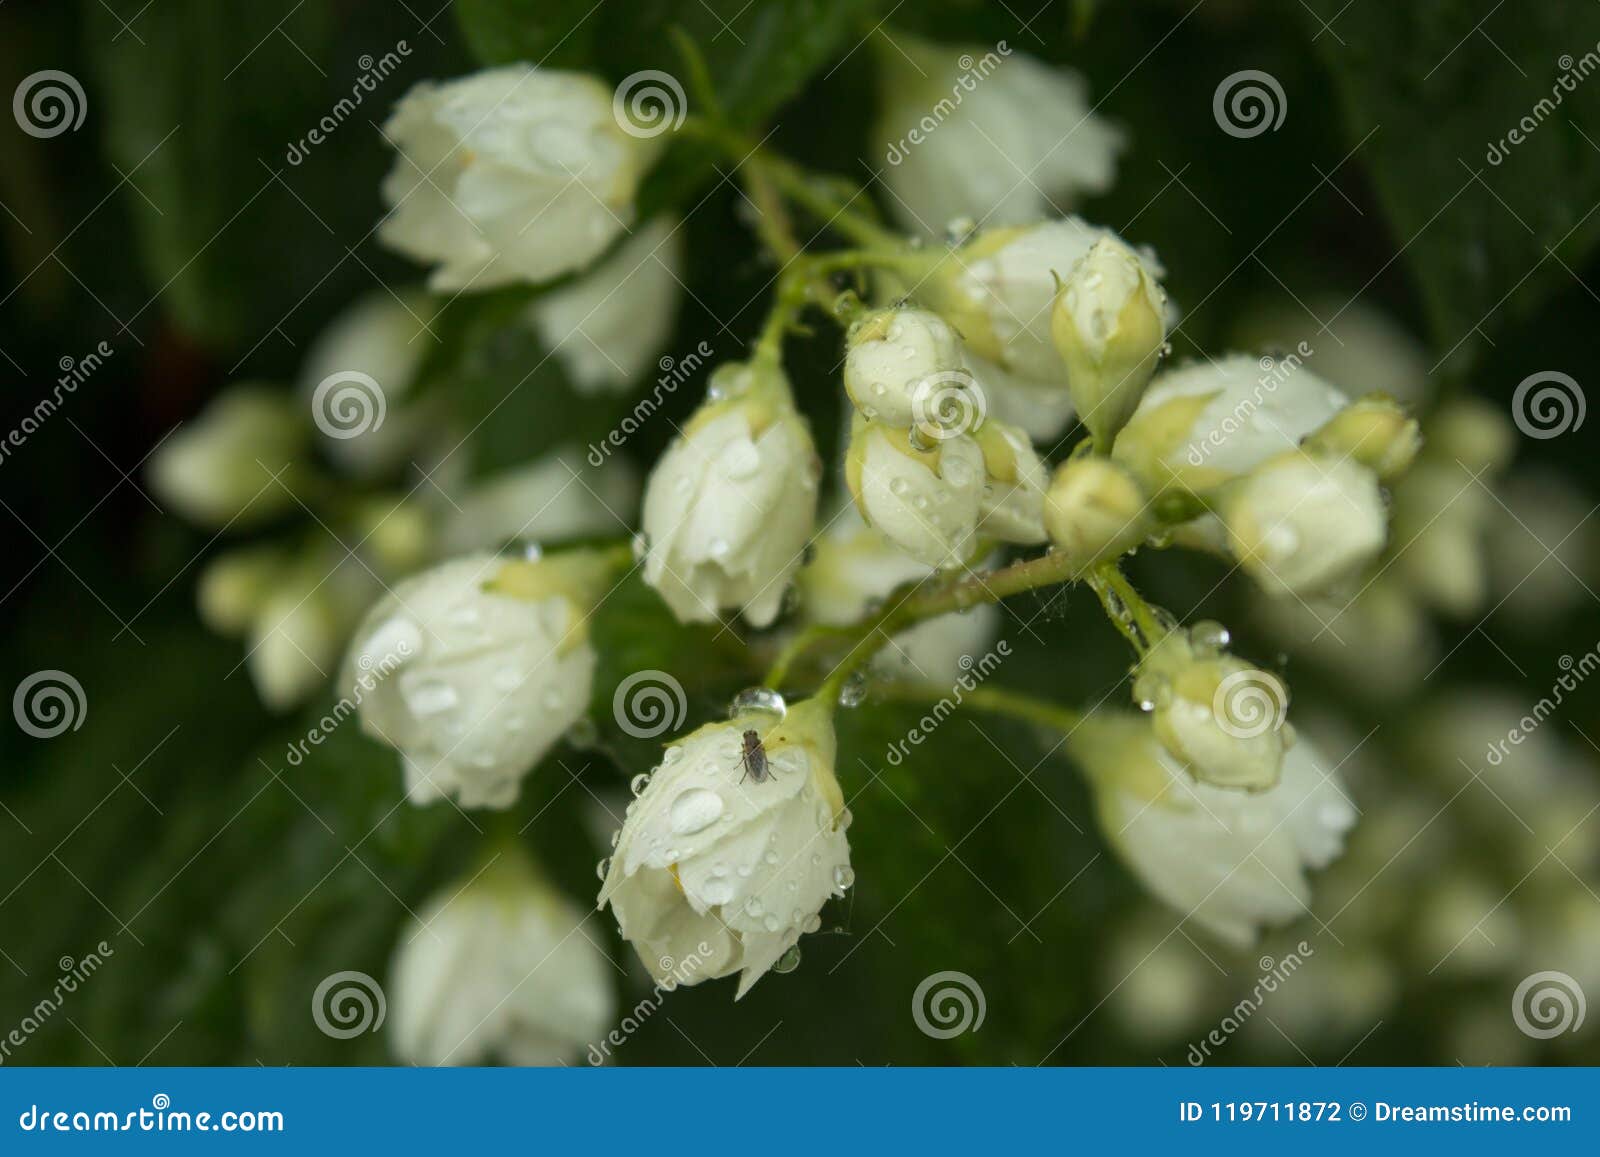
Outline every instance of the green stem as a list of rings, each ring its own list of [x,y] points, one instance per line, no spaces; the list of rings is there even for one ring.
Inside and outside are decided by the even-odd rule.
[[[1109,619],[1141,657],[1171,629],[1160,613],[1146,601],[1121,573],[1113,560],[1099,565],[1087,575],[1087,581],[1098,597]]]
[[[978,686],[970,689],[958,687],[953,691],[921,684],[891,684],[878,693],[878,697],[890,701],[937,702],[954,694],[959,700],[960,705],[1042,726],[1070,735],[1084,719],[1083,713],[1058,704],[1007,689],[988,686]]]

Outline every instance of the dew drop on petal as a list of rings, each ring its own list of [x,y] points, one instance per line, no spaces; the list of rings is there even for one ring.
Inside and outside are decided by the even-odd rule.
[[[635,798],[641,795],[648,785],[650,781],[650,777],[649,773],[638,773],[632,780],[630,784],[630,789]]]
[[[855,875],[852,868],[848,865],[837,865],[834,870],[833,876],[835,885],[841,890],[848,889],[855,882]]]
[[[798,944],[789,947],[772,966],[772,971],[779,974],[786,974],[794,971],[799,966],[801,959],[801,951]]]
[[[722,816],[724,809],[723,799],[717,792],[703,787],[692,787],[684,790],[674,800],[670,809],[670,822],[673,832],[681,836],[688,836],[704,830]]]

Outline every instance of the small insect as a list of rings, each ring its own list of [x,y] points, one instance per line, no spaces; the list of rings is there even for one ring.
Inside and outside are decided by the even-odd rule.
[[[752,777],[759,783],[764,781],[771,775],[766,752],[759,734],[755,729],[743,731],[741,761],[745,773],[740,779],[741,784],[746,777]]]

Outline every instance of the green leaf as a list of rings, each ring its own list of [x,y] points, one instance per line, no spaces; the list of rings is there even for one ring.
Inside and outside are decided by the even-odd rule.
[[[1526,314],[1567,281],[1600,235],[1600,215],[1592,212],[1600,194],[1600,87],[1576,77],[1573,60],[1600,43],[1600,6],[1561,4],[1507,6],[1485,17],[1482,4],[1445,0],[1427,4],[1342,4],[1342,0],[1318,0],[1305,15],[1323,58],[1336,78],[1354,154],[1371,173],[1395,236],[1419,282],[1436,346],[1464,363],[1477,352],[1483,334]]]
[[[456,16],[471,52],[486,65],[522,62],[553,67],[575,67],[587,59],[603,4],[587,0],[456,0]]]

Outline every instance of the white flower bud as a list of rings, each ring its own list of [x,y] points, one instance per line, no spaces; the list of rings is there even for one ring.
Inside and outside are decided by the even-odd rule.
[[[1250,470],[1271,457],[1293,449],[1350,403],[1343,393],[1300,366],[1298,360],[1232,355],[1165,371],[1152,381],[1134,414],[1115,442],[1114,456],[1132,469],[1153,491],[1176,481],[1194,490],[1205,490]]]
[[[846,462],[846,481],[864,519],[910,556],[933,567],[952,568],[966,563],[976,548],[976,533],[987,478],[983,452],[971,435],[960,435],[936,442],[924,450],[912,445],[908,432],[856,418]]]
[[[576,447],[563,446],[528,464],[490,475],[463,493],[454,495],[444,512],[443,549],[448,555],[497,548],[509,543],[546,543],[624,533],[639,503],[640,481],[630,461],[616,457],[595,468]]]
[[[1456,463],[1474,474],[1500,470],[1509,464],[1515,453],[1516,439],[1512,426],[1503,412],[1481,399],[1465,398],[1444,403],[1428,418],[1427,435],[1431,455],[1443,460]]]
[[[954,325],[974,352],[1012,372],[1039,382],[1062,381],[1068,372],[1051,336],[1052,309],[1060,287],[1097,242],[1117,235],[1074,216],[1025,227],[986,230],[940,265],[924,289],[929,302]],[[1141,256],[1147,277],[1158,282],[1165,272],[1153,257]]]
[[[544,281],[588,266],[623,232],[633,215],[636,186],[661,143],[626,131],[613,113],[613,91],[597,77],[515,64],[482,71],[447,83],[419,83],[399,101],[383,132],[400,153],[381,190],[391,210],[378,231],[383,242],[421,262],[437,263],[428,283],[434,290],[486,289],[518,281]]]
[[[434,512],[419,498],[402,497],[391,492],[362,500],[355,508],[352,520],[355,534],[363,553],[371,557],[376,567],[389,574],[407,574],[417,569],[432,557],[436,544]]]
[[[1224,490],[1218,511],[1228,531],[1230,549],[1242,566],[1268,593],[1304,595],[1324,592],[1351,579],[1375,559],[1384,546],[1388,517],[1374,472],[1354,462],[1292,452],[1266,462]]]
[[[528,316],[546,348],[554,352],[580,393],[620,392],[643,376],[670,337],[682,295],[683,238],[681,221],[660,215],[638,229],[606,259],[572,283],[543,294],[529,307]]]
[[[254,546],[228,551],[207,562],[200,574],[197,589],[197,601],[200,618],[210,630],[225,636],[238,636],[247,631],[267,599],[283,580],[289,564],[287,553],[276,546]]]
[[[401,934],[392,966],[390,1022],[395,1053],[405,1062],[423,1066],[476,1065],[498,1060],[515,1065],[557,1065],[575,1061],[610,1029],[616,1008],[609,961],[582,926],[586,915],[538,877],[517,850],[502,850],[476,877],[442,888],[423,906]]]
[[[319,449],[351,475],[370,477],[399,468],[437,423],[439,408],[436,399],[413,397],[418,370],[438,339],[430,332],[441,301],[417,289],[372,291],[334,317],[310,347],[299,376],[299,397],[320,431]]]
[[[1046,64],[1006,47],[936,44],[896,31],[892,44],[880,52],[881,113],[873,131],[889,163],[880,173],[890,192],[891,208],[906,229],[933,237],[961,216],[1009,226],[1048,216],[1081,194],[1105,192],[1112,184],[1123,135],[1091,111],[1084,78],[1075,71]]]
[[[528,562],[510,562],[485,555],[456,559],[402,582],[369,613],[352,643],[342,682],[355,689],[363,731],[401,751],[409,795],[419,806],[449,794],[463,807],[508,808],[518,796],[521,779],[587,710],[596,658],[587,636],[586,617],[604,588],[604,566],[593,555],[575,552]]]
[[[794,409],[786,381],[777,367],[754,363],[720,367],[712,379],[711,397],[683,427],[683,433],[660,458],[647,481],[642,524],[648,545],[643,574],[682,622],[713,621],[722,610],[739,609],[753,626],[764,627],[777,618],[787,586],[800,565],[814,524],[819,463],[806,424]]]
[[[1485,603],[1489,587],[1489,561],[1486,554],[1488,525],[1498,508],[1490,493],[1466,469],[1452,461],[1443,461],[1429,454],[1398,484],[1393,493],[1395,551],[1393,568],[1420,601],[1446,615],[1461,617],[1475,614]]]
[[[1001,541],[1024,544],[1038,544],[1047,540],[1044,522],[1044,496],[1049,483],[1049,473],[1032,444],[1022,432],[996,421],[986,421],[973,435],[983,455],[986,476],[980,503],[979,535]]]
[[[264,600],[251,626],[246,665],[262,702],[271,710],[284,711],[303,701],[329,678],[336,667],[348,625],[324,576],[303,570],[277,586]]]
[[[1384,482],[1393,482],[1403,476],[1415,460],[1423,444],[1417,420],[1409,417],[1397,403],[1383,395],[1371,394],[1357,399],[1306,438],[1301,447],[1307,451],[1336,459],[1349,459],[1370,469]]]
[[[302,459],[308,442],[307,425],[289,396],[262,384],[231,385],[215,398],[199,416],[177,429],[159,446],[149,467],[151,485],[158,497],[192,522],[213,529],[244,528],[264,521],[295,505],[295,488],[304,479]]]
[[[1044,513],[1045,524],[1053,545],[1068,556],[1079,571],[1116,557],[1133,548],[1153,530],[1154,521],[1148,513],[1149,501],[1141,486],[1128,471],[1110,459],[1094,456],[1079,456],[1059,466],[1046,495]]]
[[[1196,780],[1214,787],[1260,791],[1277,784],[1285,753],[1295,738],[1286,721],[1288,692],[1279,678],[1218,650],[1215,646],[1196,642],[1190,632],[1174,631],[1157,643],[1142,661],[1134,685],[1134,696],[1151,708],[1153,730],[1172,755],[1187,764]]]
[[[1073,266],[1054,302],[1051,323],[1053,342],[1066,367],[1067,379],[1078,414],[1100,447],[1108,451],[1114,438],[1134,411],[1160,359],[1166,340],[1165,312],[1166,296],[1137,253],[1119,240],[1104,236]]]
[[[916,308],[894,308],[877,311],[850,328],[843,374],[845,388],[857,410],[865,417],[892,426],[909,428],[926,424],[936,416],[929,412],[932,395],[952,384],[964,384],[969,377],[963,368],[961,341],[952,328],[938,314]]]
[[[1252,942],[1261,926],[1287,923],[1305,914],[1311,894],[1305,870],[1326,867],[1342,852],[1344,833],[1354,824],[1355,810],[1343,791],[1336,769],[1325,763],[1308,742],[1297,743],[1285,756],[1280,782],[1268,791],[1242,792],[1195,782],[1166,750],[1145,721],[1100,710],[1085,720],[1068,744],[1082,763],[1095,790],[1101,830],[1131,869],[1156,896],[1221,939],[1243,947]]]
[[[828,530],[817,537],[811,562],[799,573],[798,585],[806,620],[834,627],[858,623],[876,603],[905,583],[928,577],[934,569],[897,549],[882,533],[866,525],[851,502],[825,521]],[[978,660],[993,642],[1001,617],[998,606],[982,603],[963,612],[935,616],[896,634],[873,659],[874,669],[883,676],[937,685],[952,684],[963,672],[962,659]]]
[[[835,738],[828,706],[813,700],[794,705],[782,719],[754,712],[703,727],[669,746],[639,797],[630,805],[598,899],[611,905],[623,932],[652,976],[689,984],[739,973],[738,998],[795,946],[800,936],[820,927],[819,909],[853,882],[845,830],[850,819],[834,774]],[[757,775],[750,761],[765,754],[765,770]],[[751,731],[761,744],[752,756]]]
[[[1036,442],[1052,443],[1059,439],[1076,413],[1064,373],[1051,379],[1037,380],[1009,371],[993,361],[980,357],[968,347],[963,349],[963,363],[973,382],[972,389],[986,400],[989,417],[1016,427]]]

